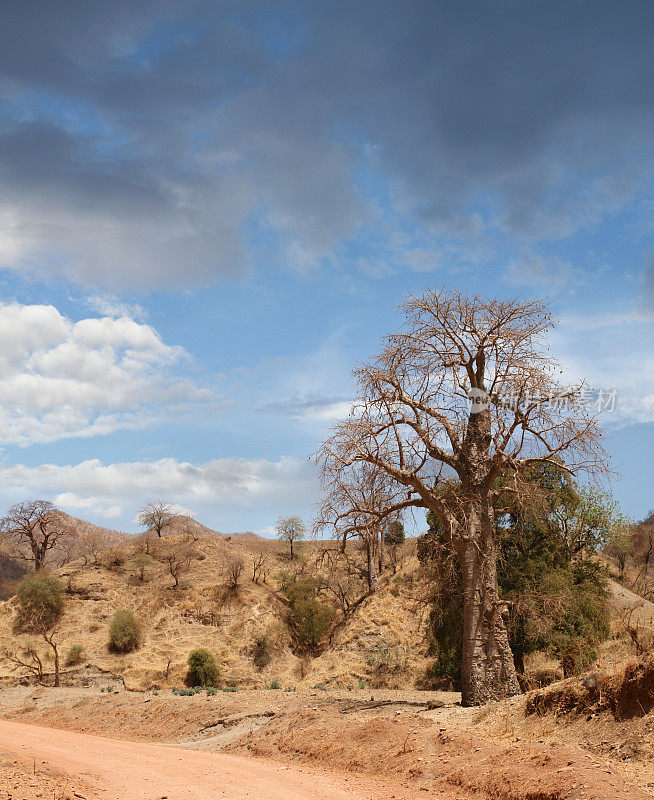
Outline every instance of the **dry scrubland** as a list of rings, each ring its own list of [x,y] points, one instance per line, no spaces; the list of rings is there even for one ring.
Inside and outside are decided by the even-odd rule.
[[[202,646],[214,652],[220,666],[222,683],[242,688],[262,688],[277,680],[282,689],[325,685],[357,688],[362,681],[368,686],[412,687],[429,665],[422,622],[427,609],[424,588],[411,579],[416,563],[411,542],[405,546],[405,563],[396,576],[387,575],[379,592],[361,603],[344,624],[338,627],[320,657],[294,652],[285,622],[286,608],[275,577],[281,572],[299,570],[307,575],[334,574],[333,559],[337,558],[337,544],[308,542],[298,547],[299,556],[291,563],[283,546],[276,541],[203,535],[190,544],[199,556],[192,560],[189,571],[181,575],[178,589],[166,566],[156,562],[145,569],[145,581],[139,581],[138,568],[129,560],[138,544],[128,542],[100,555],[98,565],[76,561],[57,571],[68,588],[66,611],[57,636],[62,657],[73,644],[84,646],[84,661],[74,668],[62,667],[62,683],[112,683],[110,675],[118,676],[127,688],[137,690],[184,685],[188,652]],[[113,654],[107,648],[109,622],[116,609],[130,608],[141,622],[144,642],[137,651],[123,655]],[[0,604],[0,653],[14,651],[20,642],[34,641],[48,663],[47,647],[32,637],[17,637],[12,627],[13,599]],[[252,582],[252,561],[263,553],[266,557],[267,581]],[[5,656],[0,661],[0,680],[7,685],[18,676]],[[237,588],[230,588],[228,570],[235,559],[244,564]],[[359,577],[351,590],[354,600],[363,595],[365,581]],[[360,561],[362,570],[364,557],[353,544],[348,551],[350,561]],[[171,545],[187,546],[187,535],[165,537]]]
[[[23,684],[5,656],[0,662],[3,716],[23,721],[135,740],[169,742],[208,750],[217,749],[382,776],[416,789],[432,789],[444,798],[495,798],[499,800],[559,800],[577,798],[624,800],[651,797],[654,790],[654,661],[651,654],[635,660],[633,644],[622,622],[632,607],[631,622],[645,630],[654,628],[654,605],[630,592],[628,574],[622,584],[611,582],[614,635],[601,649],[596,685],[584,686],[578,677],[481,709],[461,709],[456,693],[420,691],[429,663],[424,623],[428,612],[427,586],[422,580],[412,540],[404,544],[395,575],[390,568],[382,577],[379,591],[358,604],[335,630],[319,655],[294,652],[277,575],[288,570],[329,578],[334,587],[347,588],[351,603],[365,593],[364,556],[353,543],[347,547],[351,578],[335,543],[306,542],[293,563],[280,543],[244,537],[227,538],[185,524],[184,533],[170,537],[168,547],[193,545],[196,555],[177,588],[164,563],[149,563],[142,582],[132,557],[139,542],[129,539],[100,554],[97,564],[74,561],[57,572],[68,587],[66,611],[57,636],[62,659],[72,644],[85,647],[81,664],[63,668],[61,690]],[[223,688],[235,686],[239,691],[179,698],[169,688],[183,686],[189,650],[203,646],[217,655]],[[143,625],[143,643],[137,651],[123,655],[108,652],[108,621],[120,607],[133,610]],[[0,650],[7,652],[30,638],[12,631],[13,599],[0,604]],[[557,665],[537,653],[526,662],[532,678],[557,674]],[[0,772],[0,787],[31,780],[19,765],[5,763]],[[252,563],[265,555],[266,580],[252,581]],[[42,782],[19,793],[55,791],[45,773]],[[229,586],[233,563],[244,565],[236,588]]]
[[[222,537],[190,519],[179,518],[176,533],[156,542],[181,551],[190,546],[195,553],[186,572],[180,574],[177,588],[166,564],[153,560],[144,569],[144,580],[140,580],[140,565],[133,557],[144,548],[137,538],[113,536],[112,547],[85,561],[79,559],[56,571],[67,587],[67,607],[56,638],[63,663],[69,647],[80,644],[85,650],[80,665],[62,668],[62,684],[110,684],[115,679],[133,691],[184,685],[188,652],[202,646],[216,654],[223,684],[257,690],[277,681],[281,689],[321,687],[338,688],[426,688],[425,676],[430,663],[424,625],[429,610],[428,589],[415,555],[415,541],[409,540],[401,547],[395,574],[390,567],[382,574],[379,592],[364,599],[342,620],[342,607],[335,592],[344,593],[352,607],[365,595],[365,558],[357,543],[349,543],[346,555],[341,555],[335,542],[305,542],[298,546],[298,556],[291,562],[283,544],[253,536]],[[324,592],[324,600],[333,607],[335,625],[331,637],[325,640],[318,656],[295,649],[285,623],[287,607],[279,590],[279,576],[284,572],[299,572],[302,576],[323,578],[333,588]],[[635,653],[623,623],[626,612],[634,608],[631,621],[643,630],[654,629],[654,605],[628,590],[628,579],[621,585],[612,580],[614,637],[602,647],[599,666],[608,667]],[[6,656],[32,641],[49,667],[52,658],[42,640],[18,634],[13,629],[14,599],[0,602],[0,682],[8,686],[20,676]],[[131,609],[142,624],[143,640],[140,649],[124,655],[112,654],[107,647],[109,622],[117,609]],[[557,664],[537,653],[527,657],[527,678],[562,677]],[[237,587],[230,586],[233,564],[243,565]],[[253,563],[263,558],[265,562],[257,583],[252,580]]]

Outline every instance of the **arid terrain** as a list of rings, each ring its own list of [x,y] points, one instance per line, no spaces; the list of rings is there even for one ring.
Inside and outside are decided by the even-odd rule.
[[[177,585],[164,563],[152,558],[141,580],[136,554],[144,549],[142,539],[113,540],[109,549],[74,559],[57,571],[67,588],[66,610],[57,634],[62,658],[62,687],[41,686],[10,660],[12,651],[35,639],[14,630],[14,599],[0,605],[1,683],[0,798],[73,797],[178,798],[237,797],[411,798],[429,792],[444,799],[493,798],[500,800],[629,800],[654,796],[654,662],[650,655],[637,658],[623,621],[626,613],[642,632],[653,628],[654,606],[628,588],[628,580],[611,583],[614,634],[602,647],[590,689],[577,677],[483,708],[462,708],[458,692],[424,690],[429,657],[423,627],[427,608],[413,541],[408,540],[394,568],[382,574],[378,593],[351,601],[353,606],[318,654],[296,653],[285,623],[286,608],[277,577],[290,567],[342,587],[347,575],[333,542],[306,542],[291,565],[282,544],[250,537],[227,537],[189,528],[169,538],[171,548],[192,545],[194,554]],[[221,688],[215,693],[181,696],[189,650],[202,645],[215,653],[221,670]],[[133,609],[144,628],[142,646],[131,654],[114,654],[107,649],[107,626],[118,608]],[[537,654],[526,667],[556,676],[556,666]],[[80,663],[67,665],[63,656],[75,643],[84,646]],[[235,559],[243,566],[236,587],[226,585]],[[346,557],[354,576],[361,554],[354,545]],[[44,647],[45,683],[51,683],[52,664]],[[253,580],[252,566],[264,556],[265,570]],[[46,727],[77,734],[48,733]],[[349,590],[361,591],[361,581]]]
[[[40,764],[31,780],[41,794],[27,786],[18,797],[42,797],[55,768],[66,773],[59,797],[73,796],[67,786],[88,798],[106,796],[101,789],[129,798],[207,798],[220,787],[231,797],[327,797],[410,798],[425,790],[444,798],[631,800],[654,796],[654,662],[650,656],[625,673],[604,676],[599,692],[586,690],[576,679],[480,709],[460,707],[455,693],[387,690],[286,692],[271,690],[178,697],[167,691],[156,694],[114,690],[111,694],[92,688],[17,687],[3,691],[0,744],[5,760],[3,780],[8,787],[20,765]],[[33,724],[76,733],[72,736],[47,732]],[[161,746],[175,746],[175,756]]]

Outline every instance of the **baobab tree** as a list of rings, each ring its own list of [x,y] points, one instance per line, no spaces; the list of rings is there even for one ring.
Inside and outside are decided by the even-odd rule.
[[[33,566],[35,572],[41,572],[51,551],[60,546],[65,538],[74,536],[74,532],[61,514],[49,500],[30,500],[13,506],[0,521],[0,538],[4,540],[12,556],[30,562]]]
[[[410,297],[403,306],[404,327],[389,338],[378,357],[355,371],[360,393],[350,416],[335,426],[332,436],[317,455],[329,482],[358,464],[368,464],[389,476],[405,493],[386,508],[386,516],[405,508],[420,507],[433,511],[458,558],[463,578],[462,702],[472,705],[516,694],[519,688],[504,619],[506,613],[497,586],[497,549],[493,521],[493,504],[499,493],[521,495],[525,490],[524,474],[536,463],[554,462],[570,474],[603,472],[606,462],[599,424],[583,401],[587,386],[561,386],[557,380],[558,365],[547,354],[543,338],[553,323],[546,303],[466,297],[457,293],[428,291],[422,296]]]
[[[159,538],[161,538],[164,530],[170,526],[176,515],[173,507],[163,500],[152,501],[148,500],[143,508],[140,509],[137,516],[137,520],[140,525],[148,530],[154,530]]]

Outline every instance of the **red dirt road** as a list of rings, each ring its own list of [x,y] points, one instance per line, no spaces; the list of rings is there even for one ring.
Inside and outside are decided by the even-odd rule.
[[[416,796],[411,790],[396,786],[386,786],[354,777],[227,754],[204,752],[157,744],[130,742],[9,721],[0,719],[0,750],[24,761],[44,762],[48,767],[98,787],[94,796],[85,791],[84,796],[90,800],[92,796],[106,800],[212,800],[223,797],[233,800],[384,800],[391,798],[407,800]]]

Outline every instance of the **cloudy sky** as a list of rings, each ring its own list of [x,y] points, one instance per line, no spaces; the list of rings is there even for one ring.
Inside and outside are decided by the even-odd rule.
[[[349,370],[374,352],[382,336],[399,324],[396,309],[405,294],[433,286],[485,294],[550,297],[560,323],[551,343],[567,374],[619,392],[617,410],[604,419],[619,478],[612,487],[628,513],[641,518],[654,504],[651,475],[654,426],[654,244],[653,238],[654,10],[650,2],[511,2],[365,1],[277,2],[7,0],[0,30],[0,499],[3,507],[29,496],[48,497],[71,513],[111,527],[134,531],[134,514],[146,498],[164,497],[218,530],[269,530],[280,513],[310,515],[318,490],[306,459],[353,396]]]

